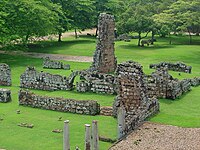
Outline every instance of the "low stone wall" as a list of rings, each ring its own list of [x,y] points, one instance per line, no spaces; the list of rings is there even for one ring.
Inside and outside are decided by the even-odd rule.
[[[113,94],[117,93],[116,92],[115,83],[115,77],[112,75],[100,73],[94,72],[82,71],[80,74],[81,81],[76,84],[76,88],[78,92],[85,92],[90,91],[96,93]]]
[[[11,86],[11,71],[10,67],[6,64],[0,64],[0,85],[5,86]]]
[[[93,115],[98,115],[100,112],[100,105],[96,102],[98,101],[90,100],[80,100],[68,99],[52,97],[40,96],[33,93],[27,90],[20,90],[19,93],[19,105],[30,106],[36,108],[40,108],[44,109],[53,110],[64,112],[68,112],[80,114]]]
[[[23,88],[27,88],[45,90],[51,91],[58,90],[69,90],[73,89],[74,85],[73,86],[74,79],[78,73],[79,72],[73,72],[68,78],[64,76],[59,75],[55,75],[48,73],[35,71],[37,70],[33,67],[28,67],[24,73],[20,76],[20,87]]]
[[[191,66],[187,66],[187,65],[181,62],[172,63],[170,62],[162,62],[158,64],[150,64],[150,66],[149,67],[154,69],[162,67],[167,67],[168,69],[169,70],[176,71],[180,72],[191,73],[192,67]]]
[[[7,102],[11,101],[11,91],[7,89],[4,89],[0,88],[0,102],[6,103]]]
[[[43,61],[43,68],[54,69],[61,69],[70,70],[70,65],[68,64],[63,64],[63,62],[52,60],[48,57],[45,57]]]

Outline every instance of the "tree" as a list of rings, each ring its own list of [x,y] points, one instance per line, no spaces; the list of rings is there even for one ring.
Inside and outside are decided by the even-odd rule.
[[[5,34],[6,34],[11,38],[7,39],[7,42],[11,41],[16,40],[19,42],[26,44],[28,43],[30,37],[34,37],[45,36],[51,34],[56,33],[56,28],[58,25],[59,20],[58,13],[60,10],[59,6],[52,3],[48,0],[39,1],[35,0],[14,0],[16,1],[8,0],[3,0],[1,4],[2,5],[1,10],[5,15],[4,14],[3,20],[4,25],[6,29]]]
[[[194,28],[196,28],[200,27],[200,1],[198,0],[178,0],[170,5],[169,8],[161,13],[154,16],[154,21],[159,23],[162,24],[166,25],[171,28],[171,30],[177,31],[181,31],[183,32],[187,31],[189,34],[190,40],[190,44],[192,43],[192,39],[191,32]]]
[[[138,2],[136,3],[131,3],[126,11],[120,15],[118,20],[119,20],[117,24],[117,28],[119,32],[124,33],[137,32],[138,34],[138,46],[140,46],[140,43],[141,39],[145,38],[152,29],[153,21],[149,15],[148,7],[144,6],[146,5],[140,5],[142,4]],[[142,37],[142,33],[146,33],[146,35]]]

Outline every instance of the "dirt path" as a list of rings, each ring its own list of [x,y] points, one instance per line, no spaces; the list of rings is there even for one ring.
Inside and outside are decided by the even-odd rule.
[[[174,126],[166,125],[159,124],[146,122],[137,130],[132,133],[125,139],[117,144],[111,148],[109,149],[112,150],[200,150],[200,128],[183,128]]]
[[[92,62],[93,60],[93,58],[88,56],[74,56],[68,55],[54,54],[38,53],[31,52],[27,52],[11,51],[13,52],[0,51],[0,54],[6,54],[6,53],[10,55],[21,55],[35,58],[39,58],[50,57],[50,59],[55,60],[63,60],[67,61],[82,62]]]

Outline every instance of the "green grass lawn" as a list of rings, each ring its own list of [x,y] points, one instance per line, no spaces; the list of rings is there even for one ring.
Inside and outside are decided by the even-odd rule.
[[[84,135],[84,124],[89,123],[93,120],[99,120],[99,129],[100,135],[101,135],[115,139],[117,135],[117,121],[111,117],[78,115],[69,113],[65,113],[18,106],[18,95],[20,74],[24,72],[26,67],[30,65],[35,66],[37,70],[41,70],[52,73],[68,76],[72,71],[62,70],[42,69],[42,59],[31,58],[20,56],[15,56],[0,54],[0,63],[4,62],[10,65],[12,69],[12,79],[13,85],[10,87],[2,87],[11,89],[13,102],[5,104],[0,103],[0,117],[5,120],[0,121],[0,148],[5,148],[9,150],[52,150],[58,150],[62,149],[62,134],[51,133],[51,131],[56,128],[61,129],[63,128],[63,121],[57,121],[59,116],[63,116],[63,120],[68,119],[70,120],[70,143],[73,149],[77,145],[83,149]],[[172,62],[181,61],[193,67],[192,74],[181,73],[180,77],[177,72],[169,71],[173,76],[180,79],[187,78],[191,78],[195,76],[200,76],[200,37],[193,37],[194,45],[187,45],[188,37],[179,37],[176,36],[172,37],[173,45],[168,44],[168,39],[158,38],[154,46],[146,47],[136,47],[137,40],[133,40],[130,42],[117,41],[115,46],[118,63],[128,60],[133,60],[141,63],[144,67],[144,71],[148,74],[154,71],[153,69],[149,69],[148,67],[150,63],[157,63],[163,61],[170,61]],[[161,109],[159,114],[150,119],[150,121],[186,127],[200,127],[200,87],[194,87],[192,91],[182,96],[181,98],[174,101],[163,99],[160,100]],[[28,51],[47,53],[51,53],[67,55],[92,56],[95,49],[95,38],[81,37],[79,39],[67,38],[61,44],[57,42],[44,42],[37,45],[32,45]],[[115,96],[111,95],[105,95],[90,93],[78,93],[75,91],[60,91],[52,92],[33,90],[36,93],[41,95],[62,97],[83,100],[96,100],[103,106],[111,106]],[[65,62],[71,65],[72,70],[81,70],[89,67],[91,63]],[[32,123],[36,126],[32,129],[18,127],[17,124],[22,122]],[[102,150],[106,149],[112,144],[100,142],[100,146]],[[22,114],[16,114],[17,109],[21,110]]]

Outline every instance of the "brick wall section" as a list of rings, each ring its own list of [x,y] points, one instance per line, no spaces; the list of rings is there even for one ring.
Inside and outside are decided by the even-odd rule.
[[[40,96],[33,93],[27,90],[20,90],[19,93],[19,105],[30,106],[30,107],[46,109],[50,110],[54,110],[64,112],[68,112],[80,114],[93,115],[98,115],[100,112],[100,105],[96,102],[98,101],[90,100],[80,100],[68,99],[52,97]]]
[[[0,102],[5,103],[11,101],[11,91],[7,89],[4,89],[0,88]]]
[[[98,22],[98,32],[99,30],[97,44],[95,53],[94,53],[92,69],[97,70],[100,72],[105,73],[114,72],[116,68],[117,63],[114,52],[114,41],[115,37],[114,33],[115,27],[115,21],[114,16],[107,14],[104,13],[100,14]]]
[[[0,85],[5,86],[11,86],[12,82],[11,84],[11,71],[10,67],[6,64],[2,63],[4,64],[0,64]]]
[[[69,90],[73,89],[74,85],[73,86],[74,79],[78,73],[79,72],[73,72],[68,78],[64,76],[59,75],[55,75],[48,73],[43,72],[39,72],[33,67],[28,67],[24,73],[20,76],[20,87],[23,88],[27,88],[45,90],[51,91],[58,90]]]
[[[150,66],[148,67],[156,69],[157,68],[163,67],[167,67],[168,69],[169,70],[176,71],[180,72],[191,73],[192,69],[192,67],[191,66],[187,66],[187,65],[181,62],[172,63],[170,62],[162,62],[158,64],[150,64]]]

